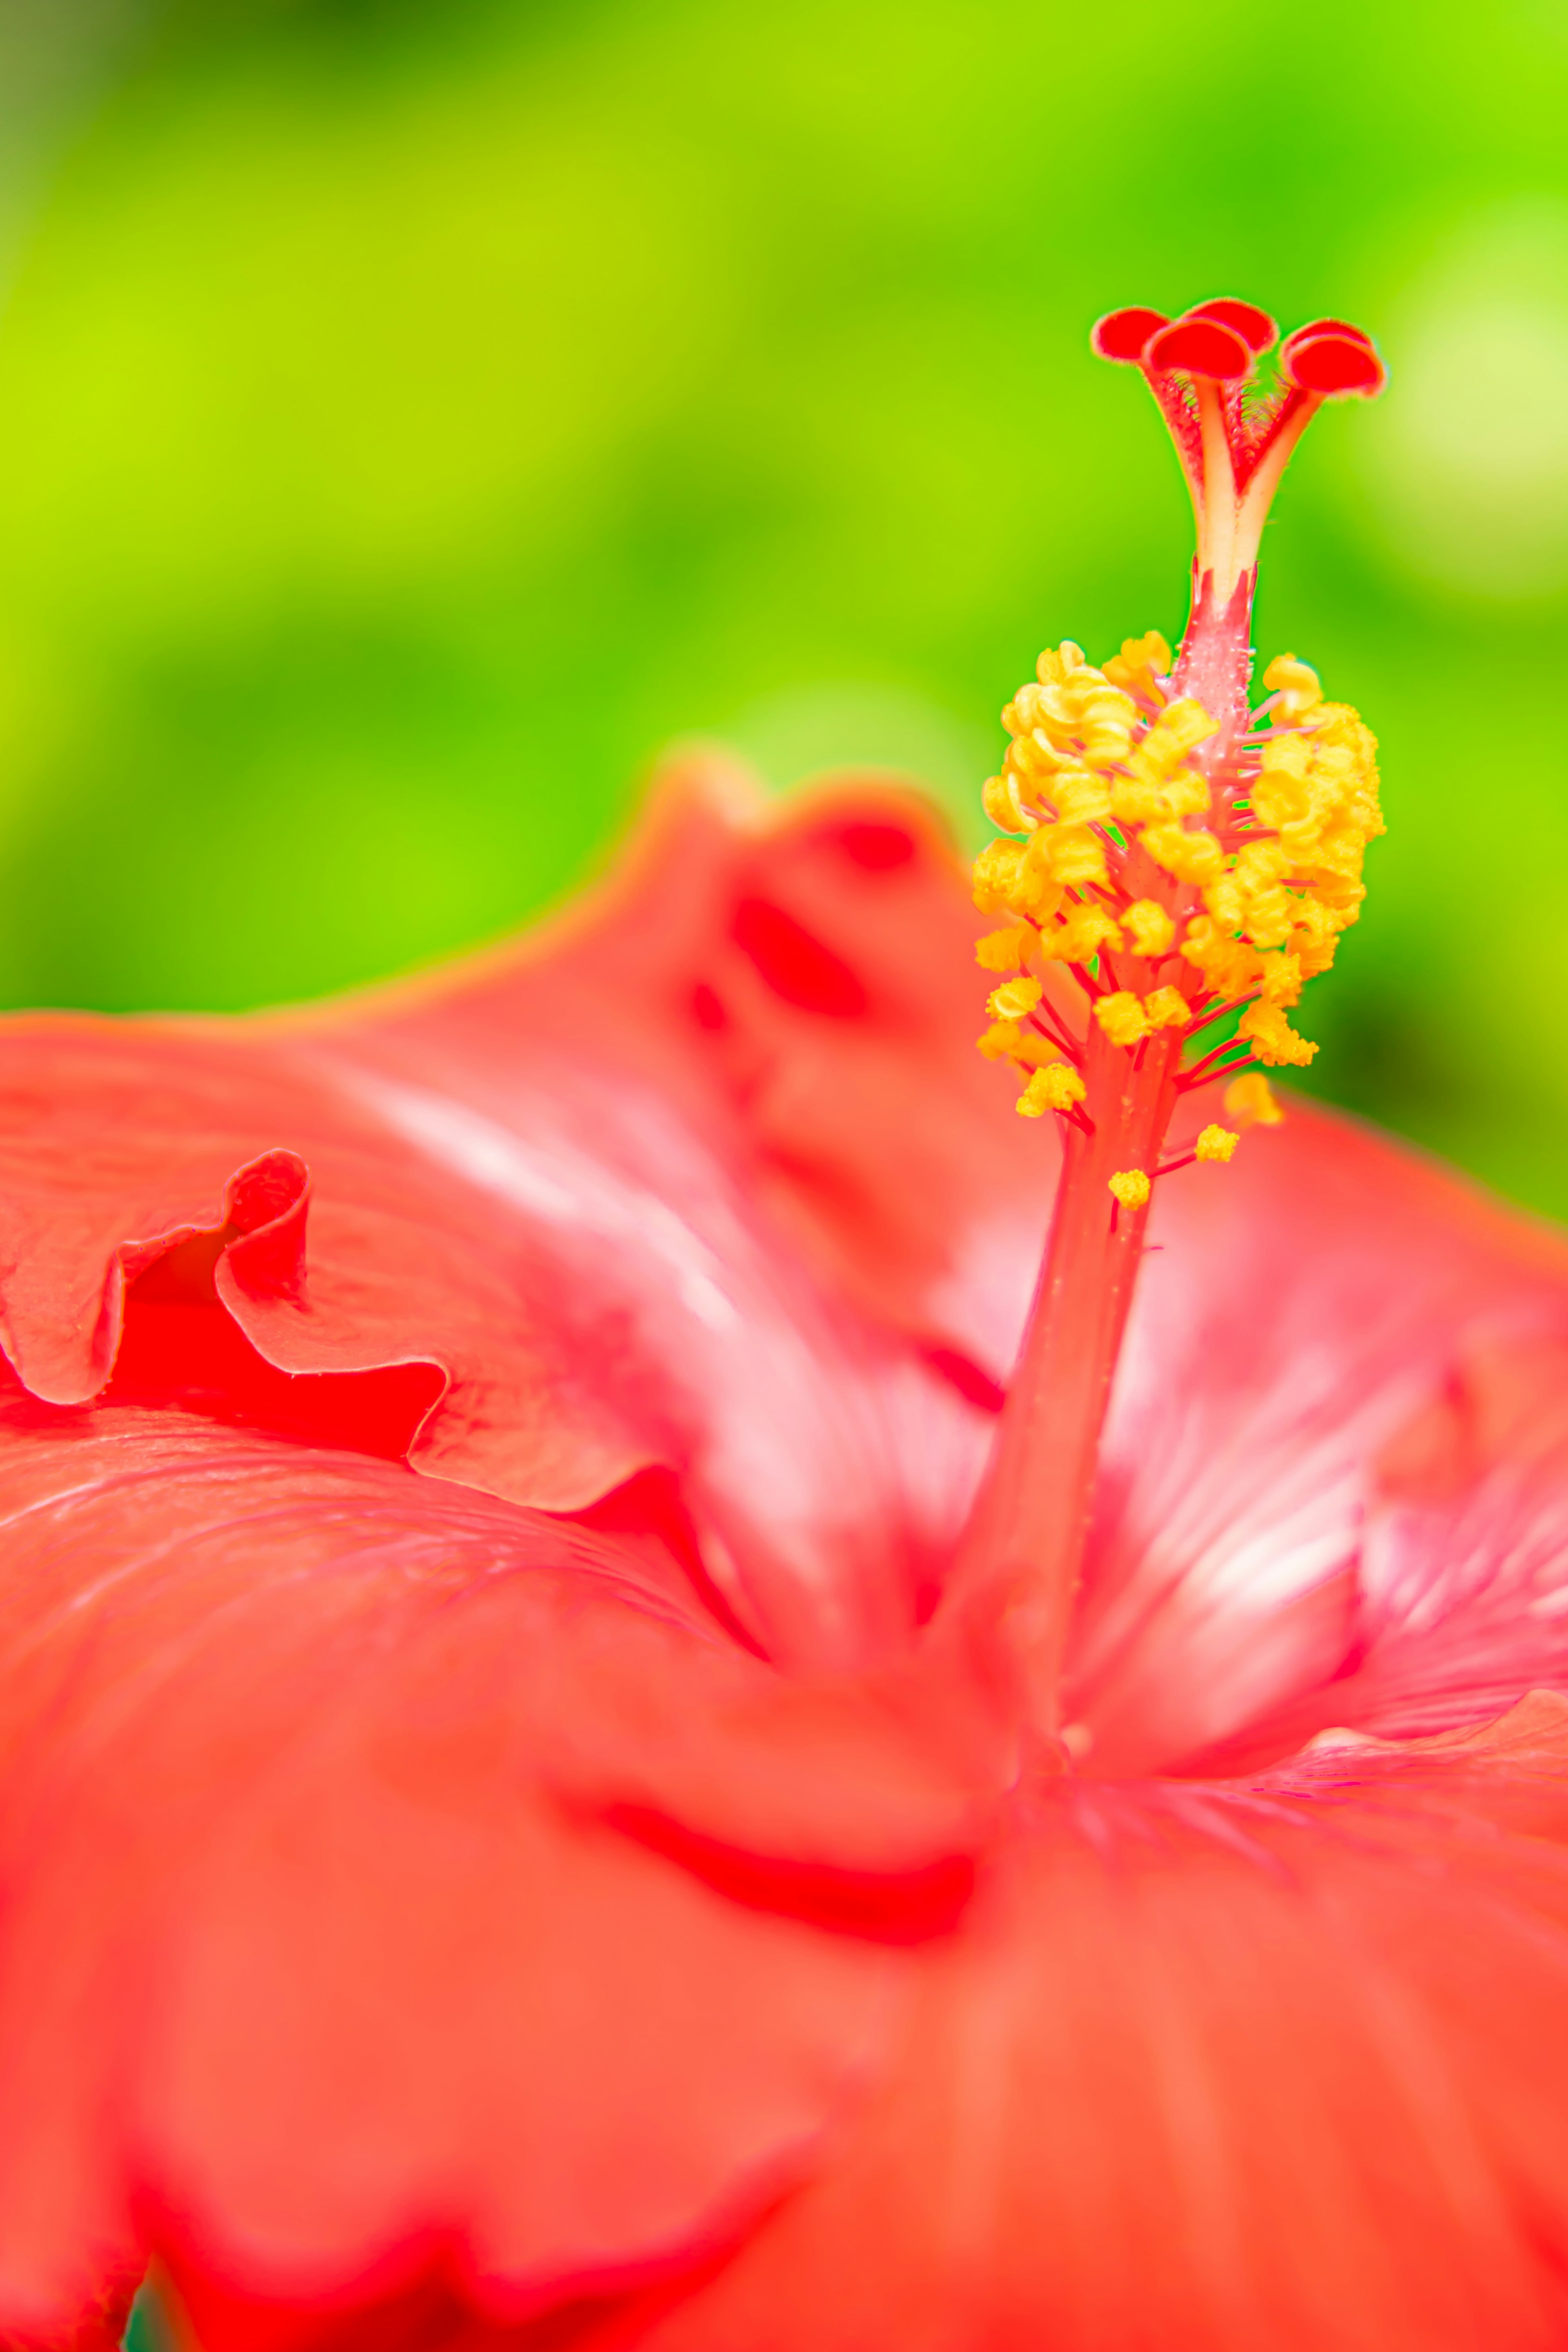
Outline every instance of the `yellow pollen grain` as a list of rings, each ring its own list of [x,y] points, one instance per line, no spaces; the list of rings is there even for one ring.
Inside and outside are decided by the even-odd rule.
[[[1265,669],[1263,682],[1269,693],[1279,695],[1279,714],[1282,721],[1294,722],[1321,703],[1323,695],[1318,675],[1310,666],[1289,654],[1275,657]]]
[[[1037,856],[1044,858],[1053,879],[1074,887],[1109,887],[1104,847],[1098,835],[1088,826],[1059,824],[1040,833],[1031,845]]]
[[[1114,1172],[1108,1180],[1108,1188],[1121,1206],[1131,1211],[1140,1210],[1146,1206],[1150,1197],[1151,1181],[1147,1172],[1140,1169]]]
[[[1164,1028],[1185,1028],[1189,1016],[1188,1002],[1175,987],[1164,986],[1152,992],[1144,999],[1144,1015],[1151,1030]]]
[[[1194,1150],[1197,1160],[1225,1163],[1230,1160],[1239,1139],[1238,1134],[1212,1122],[1201,1131],[1195,1141]]]
[[[977,1050],[987,1060],[1001,1060],[1013,1058],[1021,1044],[1023,1034],[1017,1023],[1010,1021],[1000,1021],[992,1024],[977,1040]]]
[[[1237,1034],[1249,1044],[1255,1058],[1268,1066],[1306,1066],[1315,1055],[1318,1046],[1293,1030],[1279,1007],[1264,1000],[1247,1008],[1238,1023]]]
[[[976,961],[983,969],[999,972],[1015,972],[1026,963],[1034,933],[1023,928],[998,929],[985,935],[977,941],[975,950]]]
[[[1274,1126],[1283,1122],[1284,1114],[1266,1076],[1260,1071],[1246,1072],[1231,1081],[1222,1097],[1224,1111],[1242,1128],[1252,1125]]]
[[[1041,982],[1026,976],[1005,982],[993,992],[986,1007],[994,1020],[1017,1020],[1030,1013],[1043,994]]]
[[[987,843],[974,860],[973,874],[975,904],[982,912],[1009,911],[1011,893],[1017,882],[1024,854],[1023,845],[1016,841],[1001,839]]]
[[[1044,929],[1035,951],[1043,959],[1081,964],[1098,953],[1101,948],[1120,949],[1122,936],[1115,920],[1102,908],[1092,905],[1072,906],[1058,925]]]
[[[1226,859],[1222,845],[1213,833],[1204,829],[1190,831],[1177,820],[1145,826],[1139,837],[1142,845],[1161,867],[1179,881],[1201,885],[1215,882],[1225,870]]]
[[[1111,793],[1101,777],[1086,771],[1066,771],[1054,779],[1048,794],[1059,822],[1065,825],[1103,823],[1112,813]]]
[[[1016,1107],[1020,1116],[1040,1118],[1048,1110],[1064,1111],[1084,1099],[1087,1090],[1081,1076],[1065,1062],[1059,1061],[1034,1072],[1020,1094]]]
[[[1038,823],[1037,814],[1025,803],[1018,776],[1009,772],[988,779],[982,790],[982,803],[985,814],[1003,833],[1013,835],[1023,833]]]
[[[1100,998],[1094,1005],[1094,1016],[1112,1045],[1131,1048],[1149,1034],[1149,1024],[1142,1000],[1131,991],[1120,991]]]
[[[1003,1020],[993,1024],[977,1040],[977,1049],[986,1060],[1010,1061],[1027,1072],[1061,1059],[1061,1049],[1055,1042],[1033,1029],[1025,1029],[1018,1021]]]
[[[1173,667],[1173,655],[1167,641],[1157,632],[1149,632],[1142,638],[1124,640],[1120,654],[1104,664],[1105,675],[1111,683],[1129,693],[1152,701],[1158,695],[1156,677],[1168,676]]]
[[[1156,900],[1145,898],[1134,902],[1126,911],[1121,919],[1131,939],[1134,951],[1144,958],[1156,958],[1168,951],[1173,940],[1175,929],[1173,918]]]

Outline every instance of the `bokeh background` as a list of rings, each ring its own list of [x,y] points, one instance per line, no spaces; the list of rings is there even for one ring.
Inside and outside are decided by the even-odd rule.
[[[1383,404],[1327,412],[1297,460],[1267,546],[1258,644],[1310,656],[1383,737],[1390,837],[1373,852],[1368,913],[1303,1015],[1324,1045],[1311,1082],[1456,1157],[1522,1202],[1568,1214],[1568,763],[1558,682],[1568,649],[1568,7],[1552,0],[1315,0],[1310,11],[1232,0],[1088,11],[1061,0],[0,0],[0,1000],[112,1008],[256,1006],[403,971],[525,920],[602,862],[660,749],[692,735],[728,738],[776,784],[863,760],[923,775],[963,825],[1001,746],[996,713],[1043,644],[1070,633],[1102,658],[1126,633],[1181,627],[1190,530],[1176,469],[1137,379],[1089,358],[1086,325],[1107,306],[1245,293],[1295,322],[1335,311],[1379,332],[1394,382]]]

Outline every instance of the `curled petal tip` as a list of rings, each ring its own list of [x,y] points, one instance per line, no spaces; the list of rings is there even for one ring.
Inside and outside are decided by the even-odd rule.
[[[1269,350],[1278,341],[1279,331],[1276,320],[1259,307],[1232,298],[1219,298],[1195,305],[1183,314],[1181,323],[1196,320],[1216,320],[1240,337],[1256,357]]]
[[[1324,397],[1374,396],[1383,390],[1386,373],[1371,340],[1360,331],[1335,321],[1321,321],[1300,331],[1290,338],[1281,352],[1281,369],[1290,382],[1302,390]]]
[[[1141,364],[1145,346],[1152,335],[1170,323],[1167,315],[1149,308],[1131,307],[1107,313],[1095,323],[1090,335],[1091,348],[1097,355],[1112,362],[1130,364]]]
[[[1254,352],[1246,338],[1234,327],[1216,318],[1189,314],[1152,333],[1143,352],[1144,365],[1157,372],[1174,370],[1223,382],[1231,382],[1245,377],[1251,370]]]

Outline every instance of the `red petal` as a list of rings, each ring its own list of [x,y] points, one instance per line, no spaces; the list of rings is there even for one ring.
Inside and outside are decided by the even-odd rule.
[[[1340,330],[1308,329],[1292,337],[1281,355],[1281,365],[1289,380],[1303,389],[1327,397],[1354,395],[1373,396],[1383,389],[1386,373],[1369,339]]]
[[[1032,1235],[1053,1150],[1012,1117],[1005,1079],[973,1055],[975,920],[947,854],[911,802],[885,793],[843,793],[783,824],[731,817],[705,779],[668,798],[622,880],[542,954],[532,944],[339,1014],[236,1025],[33,1021],[8,1025],[5,1199],[17,1255],[4,1286],[10,1349],[34,1391],[64,1402],[93,1394],[113,1359],[124,1280],[192,1234],[203,1278],[261,1354],[244,1397],[275,1428],[329,1412],[320,1433],[345,1439],[356,1415],[378,1452],[413,1442],[419,1467],[554,1508],[580,1507],[653,1462],[683,1475],[709,1572],[762,1643],[782,1654],[857,1656],[905,1639],[976,1474],[984,1423],[928,1351],[970,1339],[940,1320],[962,1233],[949,1208],[969,1183],[975,1122],[991,1130],[990,1170],[1035,1171]],[[152,1298],[138,1289],[121,1394],[179,1396],[178,1327],[197,1348],[184,1368],[188,1389],[239,1369],[206,1317],[159,1306],[163,1339],[147,1344]],[[228,1180],[253,1161],[311,1190],[248,1237]],[[911,1052],[930,1074],[916,1101],[906,1079]],[[901,1129],[897,1169],[887,1152],[890,1118]]]
[[[545,958],[518,950],[376,1003],[356,1008],[323,1044],[395,1088],[416,1121],[435,1097],[474,1106],[482,1154],[465,1145],[473,1122],[428,1129],[430,1147],[502,1180],[507,1147],[538,1130],[539,1113],[520,1087],[520,1036],[531,1040],[585,1129],[584,1144],[625,1186],[651,1181],[743,1312],[771,1336],[739,1362],[727,1337],[675,1303],[658,1308],[661,1354],[699,1403],[699,1456],[723,1491],[724,1538],[750,1591],[761,1592],[760,1532],[803,1593],[827,1553],[845,1563],[821,1594],[857,1615],[866,1633],[908,1611],[911,1564],[929,1607],[943,1548],[977,1473],[986,1431],[973,1401],[1005,1371],[1022,1309],[1014,1284],[1023,1285],[1047,1212],[1056,1139],[1023,1131],[1008,1079],[974,1053],[977,970],[964,880],[946,845],[910,798],[847,785],[797,805],[789,815],[737,808],[731,786],[721,826],[711,782],[669,793],[634,853],[637,869],[605,902],[586,908]],[[789,1598],[774,1570],[764,1599],[770,1646],[796,1648],[783,1612]],[[640,1292],[653,1286],[638,1267],[647,1238],[627,1218],[628,1261]],[[780,1307],[789,1302],[796,1335],[784,1346]],[[831,1635],[842,1658],[854,1617]]]
[[[1095,1732],[1090,1769],[1108,1772],[1238,1763],[1288,1752],[1325,1723],[1431,1727],[1494,1712],[1538,1680],[1568,1679],[1568,1622],[1542,1603],[1557,1572],[1549,1530],[1568,1465],[1558,1397],[1568,1328],[1568,1249],[1431,1164],[1305,1104],[1292,1104],[1285,1126],[1249,1136],[1223,1188],[1194,1177],[1163,1188],[1115,1399],[1093,1547],[1075,1637],[1071,1707]],[[1443,1460],[1452,1484],[1411,1509],[1422,1454]],[[1383,1464],[1392,1446],[1404,1454],[1403,1489],[1390,1493]]]
[[[1094,2352],[1113,2345],[1168,2352],[1542,2352],[1568,2333],[1568,2180],[1560,2121],[1568,2099],[1568,1751],[1557,1720],[1468,1759],[1325,1759],[1321,1772],[1259,1788],[1122,1786],[1068,1792],[1046,1808],[963,1940],[931,1958],[898,2078],[858,2125],[847,2155],[766,2224],[737,2260],[647,2337],[647,2352],[858,2352],[868,2343],[931,2352],[955,2345]]]
[[[387,1466],[143,1412],[55,1413],[16,1399],[0,1452],[5,1539],[0,1611],[0,1866],[8,1916],[0,1974],[0,2326],[41,2326],[137,2254],[131,2217],[147,2216],[178,2261],[268,2298],[365,2297],[441,2260],[502,2312],[709,2250],[793,2173],[882,2042],[890,1980],[883,1951],[982,1829],[993,1791],[1011,1776],[1005,1691],[973,1682],[966,1659],[865,1687],[790,1684],[672,1612],[641,1548]],[[848,1940],[801,1923],[814,1912],[858,1928]],[[635,1811],[636,1842],[605,1823]]]
[[[1179,319],[1152,336],[1145,350],[1145,363],[1155,371],[1179,370],[1203,377],[1227,382],[1246,377],[1252,365],[1252,350],[1245,336],[1218,320],[1193,317]]]
[[[1091,347],[1097,355],[1110,361],[1126,363],[1141,363],[1150,337],[1168,324],[1167,315],[1151,309],[1132,307],[1108,313],[1098,320],[1091,331]]]
[[[1256,306],[1231,298],[1221,298],[1196,304],[1182,314],[1184,320],[1214,320],[1230,329],[1244,341],[1254,354],[1258,355],[1268,350],[1279,340],[1279,328],[1272,317]]]

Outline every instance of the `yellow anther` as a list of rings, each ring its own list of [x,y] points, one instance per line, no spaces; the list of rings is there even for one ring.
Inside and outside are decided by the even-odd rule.
[[[1277,840],[1259,838],[1247,842],[1237,855],[1233,871],[1237,886],[1245,892],[1249,893],[1282,879],[1291,871],[1291,859]]]
[[[1022,1041],[1023,1033],[1016,1023],[1004,1020],[993,1023],[977,1040],[977,1048],[983,1057],[991,1060],[1006,1060],[1014,1058]]]
[[[1094,1016],[1111,1043],[1119,1046],[1130,1047],[1137,1044],[1149,1034],[1149,1024],[1142,1003],[1134,992],[1120,991],[1100,998],[1094,1004]]]
[[[1212,802],[1207,782],[1193,769],[1177,769],[1168,779],[1117,778],[1111,785],[1112,813],[1124,826],[1205,813]]]
[[[1016,841],[997,840],[988,843],[976,856],[973,872],[975,904],[982,912],[1005,911],[1009,907],[1010,892],[1016,883],[1024,854],[1024,845]]]
[[[1117,822],[1125,828],[1161,821],[1168,815],[1163,785],[1158,781],[1116,778],[1111,784],[1112,811]]]
[[[1318,1049],[1317,1045],[1303,1038],[1292,1029],[1279,1006],[1264,1002],[1249,1006],[1240,1019],[1237,1034],[1249,1043],[1257,1059],[1271,1067],[1283,1065],[1304,1066],[1313,1058]]]
[[[1041,684],[1048,686],[1061,683],[1076,670],[1085,666],[1085,657],[1081,648],[1070,640],[1064,642],[1058,649],[1046,649],[1038,657],[1037,674]]]
[[[1300,956],[1294,953],[1270,952],[1264,955],[1262,985],[1265,1001],[1284,1007],[1292,1007],[1299,1002],[1304,977]]]
[[[1098,835],[1087,826],[1063,824],[1043,829],[1032,845],[1054,879],[1073,887],[1109,887],[1104,845]]]
[[[1148,1174],[1140,1169],[1114,1172],[1108,1180],[1108,1187],[1121,1206],[1131,1211],[1140,1210],[1146,1206],[1150,1197],[1151,1181]]]
[[[1218,731],[1218,724],[1196,699],[1187,697],[1169,704],[1148,730],[1128,764],[1135,775],[1152,781],[1164,781],[1181,766],[1191,751]]]
[[[977,1040],[978,1050],[985,1059],[1012,1061],[1026,1070],[1034,1070],[1060,1058],[1060,1047],[1036,1030],[1023,1028],[1017,1021],[1003,1020],[994,1023]]]
[[[1048,1110],[1066,1110],[1084,1099],[1087,1091],[1082,1076],[1067,1063],[1059,1061],[1034,1071],[1019,1096],[1016,1107],[1020,1116],[1037,1118]]]
[[[1154,699],[1158,695],[1157,677],[1168,676],[1173,664],[1170,646],[1158,632],[1150,632],[1141,638],[1124,640],[1120,654],[1105,663],[1105,674],[1111,682],[1127,692],[1146,699]]]
[[[1112,814],[1111,793],[1102,779],[1086,770],[1064,770],[1048,784],[1048,795],[1059,821],[1065,825],[1103,823]]]
[[[1043,994],[1042,983],[1037,979],[1026,976],[1005,982],[992,992],[986,1007],[994,1020],[1016,1020],[1029,1014]]]
[[[1246,1072],[1231,1081],[1222,1097],[1224,1110],[1242,1127],[1256,1125],[1272,1126],[1281,1123],[1284,1117],[1268,1080],[1259,1071]]]
[[[1174,937],[1174,923],[1169,913],[1156,900],[1144,898],[1136,902],[1127,909],[1121,919],[1131,939],[1135,953],[1146,958],[1157,958],[1170,950]]]
[[[1224,871],[1225,855],[1217,837],[1205,830],[1187,831],[1180,823],[1171,822],[1146,826],[1139,836],[1141,845],[1158,865],[1178,880],[1196,884],[1210,883]]]
[[[1195,1156],[1199,1161],[1229,1162],[1239,1139],[1238,1134],[1212,1122],[1200,1132],[1194,1145]]]
[[[1292,724],[1321,702],[1321,688],[1317,673],[1307,664],[1289,654],[1278,656],[1265,669],[1263,682],[1270,693],[1279,696],[1275,724]]]
[[[1244,929],[1249,943],[1262,950],[1281,949],[1289,937],[1300,903],[1300,898],[1277,882],[1256,890],[1247,900]]]
[[[1285,1018],[1309,980],[1331,967],[1340,934],[1358,919],[1365,845],[1382,830],[1374,739],[1349,706],[1325,702],[1315,672],[1289,654],[1269,664],[1264,682],[1274,698],[1268,731],[1236,742],[1212,784],[1190,756],[1219,730],[1205,709],[1190,695],[1161,706],[1170,678],[1171,647],[1151,632],[1099,670],[1070,640],[1047,652],[1003,716],[1011,739],[1001,772],[984,789],[987,814],[1014,838],[994,841],[974,865],[975,905],[1031,927],[994,931],[976,950],[987,971],[1037,971],[1051,961],[1090,966],[1102,950],[1130,948],[1148,963],[1176,950],[1202,977],[1207,1001],[1245,1008],[1238,1036],[1266,1066],[1306,1064],[1317,1051]],[[1106,1034],[1121,1046],[1190,1022],[1191,1001],[1173,986],[1140,997],[1129,989],[1099,1000],[1094,1013]],[[1138,870],[1135,845],[1184,890],[1201,892],[1202,910],[1172,912],[1156,896],[1138,899],[1118,919],[1109,909]],[[1017,1033],[1025,999],[995,991],[991,1011],[1012,1028],[1005,1044],[994,1025],[986,1050],[1028,1067],[1040,1057],[1039,1032]]]
[[[1021,928],[1010,928],[989,932],[977,941],[975,950],[976,960],[983,969],[1002,972],[1014,972],[1025,965],[1035,935],[1031,930]]]
[[[1202,972],[1212,992],[1231,1003],[1253,993],[1261,981],[1262,958],[1247,944],[1215,935],[1205,918],[1194,919],[1180,952]]]
[[[1014,741],[1008,755],[1008,769],[1021,773],[1026,784],[1061,765],[1081,769],[1119,765],[1128,755],[1134,729],[1141,723],[1138,707],[1131,696],[1102,671],[1086,663],[1079,647],[1069,643],[1040,656],[1037,682],[1024,686],[1002,715]]]
[[[1058,926],[1043,930],[1035,952],[1041,958],[1073,963],[1085,963],[1105,948],[1120,949],[1123,941],[1117,923],[1102,908],[1093,905],[1072,906]]]
[[[1163,787],[1164,812],[1174,817],[1205,814],[1211,806],[1211,794],[1207,782],[1197,771],[1183,767],[1173,773]]]
[[[1031,829],[1038,820],[1024,804],[1019,790],[1019,779],[1009,772],[987,780],[982,790],[983,809],[990,821],[1005,833],[1018,834]]]
[[[1067,897],[1067,885],[1052,877],[1046,856],[1026,856],[1017,870],[1005,903],[1011,913],[1028,917],[1039,924],[1057,915]]]

